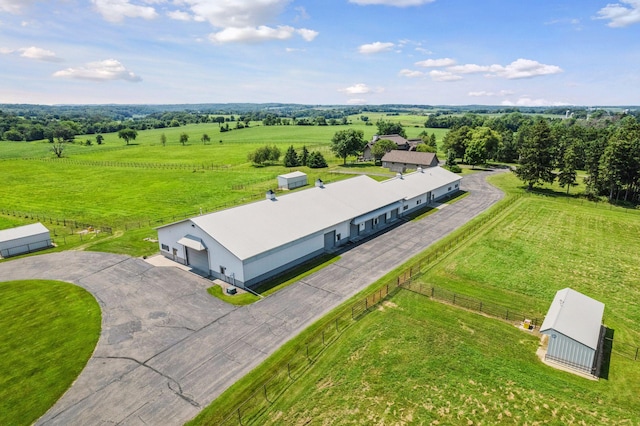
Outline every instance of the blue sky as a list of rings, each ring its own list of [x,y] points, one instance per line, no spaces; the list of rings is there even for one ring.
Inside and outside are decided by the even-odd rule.
[[[386,103],[452,105],[476,104],[530,106],[555,105],[640,105],[640,0],[278,0],[0,0],[0,103],[35,103],[42,104],[279,102],[313,104],[381,104]]]

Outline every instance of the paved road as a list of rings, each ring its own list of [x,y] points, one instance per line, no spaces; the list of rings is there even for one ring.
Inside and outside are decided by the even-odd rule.
[[[471,195],[417,222],[404,223],[343,253],[340,260],[316,273],[250,306],[234,307],[209,296],[205,291],[211,282],[177,268],[157,268],[141,260],[119,255],[90,252],[64,252],[24,258],[0,264],[0,280],[39,278],[66,281],[84,287],[96,297],[102,309],[102,331],[95,352],[73,386],[40,420],[38,424],[85,425],[119,424],[134,425],[179,425],[192,418],[203,408],[277,349],[323,315],[397,266],[462,225],[500,199],[503,193],[484,182],[485,172],[464,177],[461,187]]]

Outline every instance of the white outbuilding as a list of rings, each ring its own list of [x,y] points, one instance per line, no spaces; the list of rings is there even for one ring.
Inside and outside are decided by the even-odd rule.
[[[279,175],[277,178],[278,184],[278,188],[285,189],[293,189],[301,187],[307,185],[307,176],[304,172],[296,171],[287,174]]]
[[[541,333],[548,336],[548,348],[544,359],[562,364],[577,370],[591,374],[596,374],[597,368],[598,351],[600,350],[601,334],[603,332],[602,321],[604,310],[604,304],[576,291],[569,288],[565,288],[557,292],[540,329]]]
[[[4,258],[32,252],[48,248],[52,246],[52,244],[49,230],[42,224],[38,222],[33,224],[8,229],[0,230],[0,256]]]
[[[250,287],[321,254],[328,252],[351,241],[373,234],[395,222],[404,214],[426,205],[429,201],[458,191],[461,177],[437,166],[426,172],[421,171],[397,177],[385,182],[379,182],[367,176],[360,176],[325,185],[319,179],[314,187],[284,195],[278,195],[269,190],[264,200],[192,218],[157,228],[160,251],[166,257],[187,265],[203,275],[224,280],[238,286]]]

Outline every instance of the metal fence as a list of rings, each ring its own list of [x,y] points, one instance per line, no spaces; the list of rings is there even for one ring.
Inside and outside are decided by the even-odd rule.
[[[110,234],[114,233],[112,226],[91,224],[65,218],[58,218],[41,214],[5,209],[0,209],[0,215],[11,216],[37,221],[46,224],[55,225],[63,227],[62,229],[58,228],[51,229],[54,235],[70,235],[74,234],[79,230],[88,230],[91,232],[104,232]]]
[[[541,323],[540,319],[530,314],[523,313],[517,309],[507,307],[456,293],[452,291],[436,287],[409,279],[399,284],[402,288],[431,298],[435,300],[441,301],[473,311],[497,318],[512,322],[523,322],[529,319],[532,329],[537,328]]]

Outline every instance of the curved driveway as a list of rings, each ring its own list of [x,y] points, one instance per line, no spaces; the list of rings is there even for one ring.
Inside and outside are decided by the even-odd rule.
[[[66,281],[83,287],[94,295],[102,308],[102,332],[93,355],[75,383],[57,403],[39,420],[38,424],[91,425],[114,424],[140,425],[149,424],[179,425],[192,418],[226,389],[317,319],[385,274],[477,215],[502,198],[503,193],[485,182],[486,172],[464,177],[461,187],[471,195],[419,221],[404,223],[343,253],[340,260],[310,276],[250,306],[234,307],[208,295],[205,291],[211,282],[180,269],[155,267],[140,259],[104,253],[72,251],[36,256],[0,263],[0,281],[38,278]]]

